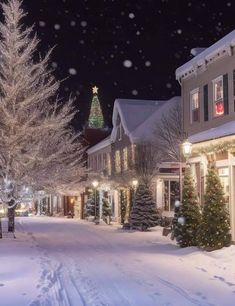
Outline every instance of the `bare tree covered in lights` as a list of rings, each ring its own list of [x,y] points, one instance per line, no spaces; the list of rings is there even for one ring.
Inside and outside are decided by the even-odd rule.
[[[155,132],[156,138],[156,146],[160,149],[165,160],[176,161],[181,161],[180,150],[180,146],[183,141],[185,137],[182,124],[182,114],[181,105],[178,103],[174,103],[170,109],[162,115],[161,121],[157,123]]]
[[[49,67],[49,60],[51,51],[43,58],[38,58],[37,62],[34,61],[35,55],[39,41],[30,28],[23,29],[22,19],[25,15],[19,0],[10,0],[2,5],[4,20],[0,25],[0,34],[1,38],[0,45],[0,164],[0,194],[2,202],[8,206],[9,230],[14,232],[14,209],[24,196],[27,185],[34,190],[46,189],[51,190],[64,190],[81,179],[82,169],[81,163],[83,150],[78,136],[72,130],[69,125],[75,113],[71,100],[62,104],[56,93],[59,87],[59,82],[55,80]]]

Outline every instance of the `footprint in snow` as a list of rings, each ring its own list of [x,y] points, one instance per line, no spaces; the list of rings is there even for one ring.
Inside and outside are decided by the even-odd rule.
[[[203,268],[199,267],[195,267],[196,269],[202,271],[203,272],[207,272],[207,270]]]
[[[5,284],[0,284],[0,287],[3,287],[4,285]]]
[[[214,275],[214,278],[217,279],[218,279],[223,282],[229,286],[235,286],[235,284],[230,282],[227,282],[224,278],[220,276]]]

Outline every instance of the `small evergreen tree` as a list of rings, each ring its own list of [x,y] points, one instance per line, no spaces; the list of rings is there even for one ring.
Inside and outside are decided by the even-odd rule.
[[[137,189],[135,197],[135,199],[131,212],[129,222],[132,229],[141,230],[141,231],[145,231],[149,228],[158,225],[159,217],[159,216],[157,212],[156,204],[153,200],[152,192],[151,191],[146,185],[142,184],[140,184]]]
[[[106,221],[106,223],[110,223],[110,218],[112,214],[110,204],[108,199],[107,196],[104,196],[102,200],[102,215]]]
[[[190,168],[188,168],[185,172],[183,187],[182,198],[182,205],[177,209],[176,214],[177,219],[178,217],[178,222],[174,226],[174,235],[178,244],[181,246],[179,247],[198,246],[197,236],[197,232],[201,221],[201,214],[200,212],[196,194],[195,189],[191,175]]]
[[[229,246],[231,240],[229,220],[229,215],[225,204],[225,200],[222,186],[218,175],[217,170],[214,165],[213,165],[208,168],[208,171],[206,185],[206,189],[203,212],[202,217],[202,222],[199,229],[198,234],[199,246],[209,251],[210,250],[219,249],[225,246]]]
[[[125,219],[127,211],[127,198],[126,191],[124,190],[120,190],[120,208],[121,214],[120,212],[121,218],[121,224],[124,224],[125,223]]]
[[[94,197],[90,197],[87,201],[85,207],[85,216],[88,217],[92,217],[90,216],[94,217],[95,215],[95,204]]]

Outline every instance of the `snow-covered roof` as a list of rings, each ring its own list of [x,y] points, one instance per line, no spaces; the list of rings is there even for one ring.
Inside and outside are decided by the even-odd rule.
[[[130,139],[131,143],[136,143],[142,141],[151,141],[154,136],[154,131],[156,124],[161,118],[162,114],[164,113],[171,107],[176,103],[180,103],[180,97],[175,97],[169,100],[146,100],[124,99],[116,99],[114,104],[113,117],[113,129],[111,135],[111,141],[115,141],[117,132],[117,119],[119,114],[121,121],[125,133]]]
[[[205,141],[219,138],[235,134],[235,121],[231,121],[217,127],[213,128],[212,128],[196,134],[192,135],[189,137],[189,141],[192,143],[197,143]]]
[[[183,65],[179,67],[176,71],[176,79],[179,80],[183,77],[185,77],[195,72],[198,68],[208,64],[209,63],[214,60],[225,54],[230,54],[228,55],[232,55],[231,48],[235,46],[235,30],[234,30],[228,34],[211,46],[199,54]]]
[[[98,143],[87,150],[87,153],[88,155],[100,150],[111,145],[111,139],[109,135],[108,137]]]

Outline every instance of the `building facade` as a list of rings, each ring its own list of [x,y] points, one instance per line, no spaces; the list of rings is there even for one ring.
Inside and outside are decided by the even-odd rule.
[[[113,119],[113,128],[110,136],[96,145],[87,150],[88,160],[89,177],[99,180],[100,206],[102,205],[102,195],[105,191],[109,193],[110,202],[112,207],[113,219],[119,223],[123,223],[127,222],[132,205],[136,187],[134,183],[139,178],[136,174],[136,156],[139,146],[144,144],[148,146],[154,142],[156,137],[155,132],[156,127],[163,113],[167,113],[168,108],[180,102],[180,98],[176,97],[168,101],[135,100],[117,99],[114,104]],[[152,187],[154,196],[157,203],[157,207],[162,210],[164,216],[173,216],[174,204],[175,200],[179,198],[179,163],[175,163],[168,161],[161,164],[158,172],[154,178]]]
[[[184,129],[188,135],[189,141],[193,144],[192,149],[192,155],[189,160],[194,175],[198,196],[201,204],[203,205],[203,199],[205,188],[205,178],[207,171],[208,164],[212,162],[216,165],[224,190],[225,197],[230,214],[232,236],[232,240],[235,241],[235,159],[234,155],[235,151],[235,30],[210,47],[204,50],[188,62],[176,70],[176,78],[181,83]]]

